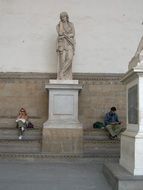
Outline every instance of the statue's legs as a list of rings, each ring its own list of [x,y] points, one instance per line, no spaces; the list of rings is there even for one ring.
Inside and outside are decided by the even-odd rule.
[[[59,51],[58,56],[59,54],[59,62],[58,60],[59,64],[58,62],[59,65],[57,75],[58,80],[59,79],[63,79],[63,67],[65,58],[65,54],[64,51]]]
[[[71,49],[67,49],[69,50],[64,50],[60,52],[59,53],[59,64],[58,75],[58,79],[68,80],[72,80],[72,66],[73,54],[73,50]]]
[[[71,49],[67,50],[66,49],[64,57],[65,61],[64,59],[63,71],[63,75],[64,79],[68,79],[71,80],[72,78],[72,66],[73,54],[73,50]]]

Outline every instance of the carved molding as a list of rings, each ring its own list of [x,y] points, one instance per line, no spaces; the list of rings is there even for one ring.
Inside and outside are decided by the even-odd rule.
[[[49,80],[50,79],[56,79],[56,73],[31,73],[15,72],[8,72],[6,73],[0,72],[0,79],[45,79]],[[98,81],[111,80],[115,80],[119,81],[123,77],[124,73],[119,73],[121,74],[115,73],[73,73],[73,79],[80,80],[91,80]]]

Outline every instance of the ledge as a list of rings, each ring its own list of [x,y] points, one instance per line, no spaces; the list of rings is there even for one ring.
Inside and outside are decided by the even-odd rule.
[[[49,79],[47,80],[52,79],[56,79],[56,73],[40,73],[30,72],[26,73],[22,72],[0,72],[0,79]],[[124,75],[124,73],[73,73],[73,79],[76,80],[74,79],[81,80],[120,80]]]

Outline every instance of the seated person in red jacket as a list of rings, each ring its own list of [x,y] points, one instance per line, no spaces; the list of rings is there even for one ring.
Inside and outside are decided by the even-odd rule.
[[[26,110],[23,108],[21,108],[18,115],[16,120],[17,126],[17,127],[19,130],[19,139],[21,140],[23,138],[23,134],[28,125],[28,116]]]

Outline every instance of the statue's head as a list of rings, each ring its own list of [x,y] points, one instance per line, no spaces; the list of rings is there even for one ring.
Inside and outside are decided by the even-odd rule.
[[[69,17],[67,13],[68,12],[62,12],[61,11],[60,16],[61,21],[65,21],[65,20],[69,21]]]

